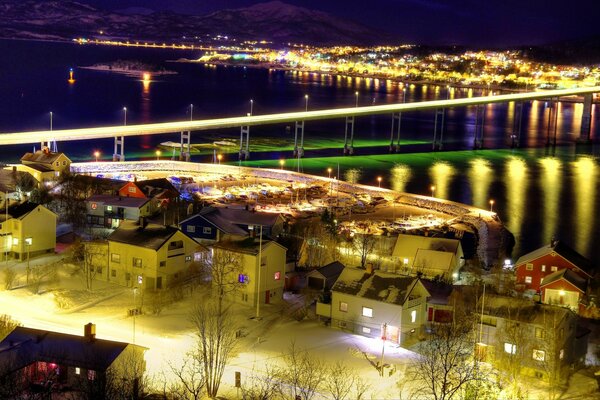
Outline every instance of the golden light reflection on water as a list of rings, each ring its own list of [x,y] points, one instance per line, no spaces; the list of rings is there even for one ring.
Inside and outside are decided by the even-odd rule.
[[[489,189],[493,179],[493,170],[490,161],[480,158],[476,158],[469,161],[470,167],[468,171],[468,179],[469,179],[473,197],[472,202],[474,206],[484,209],[486,209],[489,201]]]
[[[449,199],[449,188],[452,184],[452,180],[457,170],[449,163],[444,161],[437,161],[431,166],[429,170],[433,185],[435,186],[435,190],[434,195],[439,198],[445,199]]]
[[[547,157],[539,160],[541,171],[540,181],[543,199],[543,222],[542,243],[549,243],[553,236],[557,234],[559,212],[561,189],[562,191],[562,180],[564,177],[562,170],[562,163],[559,159],[551,157]]]
[[[353,183],[358,183],[362,174],[362,170],[355,168],[347,170],[344,174],[344,179],[346,182]]]
[[[520,241],[522,225],[524,219],[526,195],[529,182],[529,173],[527,164],[522,158],[512,157],[507,162],[505,171],[506,193],[506,210],[507,220],[506,225],[508,229],[515,236],[515,247],[512,254],[520,255]]]
[[[396,164],[391,171],[391,185],[393,190],[400,192],[405,192],[406,186],[410,180],[412,176],[412,172],[409,166],[402,164]]]
[[[596,218],[595,211],[596,184],[598,172],[598,167],[594,159],[587,157],[582,157],[572,163],[573,173],[574,204],[575,212],[574,220],[575,230],[575,238],[572,243],[576,250],[583,254],[588,254],[592,237],[593,222]]]
[[[540,111],[543,115],[544,108],[540,106],[540,101],[535,100],[531,102],[531,108],[529,112],[528,118],[526,118],[527,122],[527,126],[525,132],[523,132],[526,136],[527,146],[534,146],[536,143],[536,137],[538,134],[538,128],[540,117]]]

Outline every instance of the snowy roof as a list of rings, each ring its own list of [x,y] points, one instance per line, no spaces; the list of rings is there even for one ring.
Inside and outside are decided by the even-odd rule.
[[[454,253],[427,249],[418,249],[415,255],[415,258],[413,264],[415,268],[422,268],[428,270],[438,270],[444,273],[451,273],[457,265],[453,261]]]
[[[282,216],[279,214],[254,212],[243,209],[205,207],[197,214],[181,222],[183,224],[197,218],[201,218],[207,221],[223,232],[234,235],[243,236],[248,236],[249,232],[238,225],[270,226],[274,226]]]
[[[436,281],[425,279],[421,279],[420,281],[429,293],[428,302],[430,304],[437,304],[444,305],[448,304],[450,296],[454,289],[453,285],[442,281]]]
[[[332,291],[356,296],[393,304],[402,305],[405,301],[417,278],[396,275],[377,271],[372,274],[368,274],[364,269],[352,268],[346,267],[342,272],[333,286]]]
[[[457,254],[460,246],[460,241],[456,239],[423,236],[415,235],[399,234],[393,251],[393,256],[411,256],[416,254],[419,249],[432,250],[443,252],[448,252],[453,254]]]
[[[558,240],[556,240],[551,243],[535,250],[520,257],[515,264],[517,267],[524,264],[528,263],[553,252],[558,254],[575,266],[582,270],[591,277],[592,275],[592,266],[590,261],[586,258],[564,243]]]
[[[541,283],[540,287],[546,286],[559,280],[563,279],[580,290],[581,292],[585,292],[587,287],[587,281],[575,272],[569,269],[561,269],[563,270],[556,271],[551,274],[544,277]]]
[[[120,207],[132,207],[139,208],[151,200],[147,198],[128,197],[109,195],[101,195],[93,195],[86,199],[87,202],[92,202],[103,203],[104,205],[108,205]]]
[[[39,150],[34,153],[29,152],[22,156],[21,161],[38,163],[47,164],[51,164],[57,160],[61,155],[65,155],[61,152],[52,152],[45,150]]]
[[[166,191],[172,192],[172,197],[178,197],[180,193],[172,184],[168,179],[164,178],[157,178],[146,180],[133,182],[142,192],[148,196],[154,196],[162,194]]]
[[[100,371],[105,371],[126,348],[128,343],[118,342],[100,339],[91,340],[85,337],[23,327],[16,327],[0,344],[0,371],[9,372],[16,371],[36,361],[43,361]],[[140,350],[145,348],[139,347]]]
[[[484,314],[493,316],[509,320],[539,325],[546,325],[548,318],[557,323],[566,318],[571,311],[566,308],[540,304],[528,299],[494,295],[485,295],[484,304]]]
[[[260,241],[256,238],[247,238],[247,239],[236,241],[221,241],[216,243],[211,246],[214,248],[228,250],[230,251],[254,255],[256,255],[259,253]],[[263,251],[267,246],[275,245],[287,251],[285,247],[278,243],[274,241],[270,240],[262,240],[262,247]]]
[[[313,276],[317,275],[325,279],[325,287],[329,289],[334,285],[341,273],[345,267],[340,261],[335,261],[322,267],[316,269],[308,273],[307,276]]]
[[[119,242],[152,249],[157,250],[161,248],[179,229],[174,227],[155,224],[149,224],[145,227],[140,226],[137,222],[124,220],[119,226],[108,238],[109,241]]]

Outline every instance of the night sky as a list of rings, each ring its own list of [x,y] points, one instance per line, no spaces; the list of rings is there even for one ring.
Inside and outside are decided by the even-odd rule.
[[[473,46],[504,46],[530,44],[542,44],[594,35],[594,29],[600,8],[599,0],[579,0],[571,2],[558,0],[349,0],[285,0],[291,4],[324,11],[342,17],[349,18],[367,25],[385,30],[398,36],[401,41],[423,44],[461,44]],[[221,9],[243,7],[262,2],[259,0],[79,0],[101,8],[120,10],[130,7],[139,7],[156,10],[171,10],[182,13],[204,14]]]

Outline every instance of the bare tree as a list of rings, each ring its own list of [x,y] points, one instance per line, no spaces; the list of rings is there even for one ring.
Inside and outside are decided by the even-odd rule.
[[[224,249],[214,248],[212,257],[205,260],[205,268],[210,280],[212,289],[218,300],[217,304],[219,314],[222,313],[224,300],[229,296],[235,293],[243,284],[239,282],[238,275],[243,271],[241,255]]]
[[[181,365],[177,366],[170,364],[170,369],[176,378],[176,382],[170,385],[168,391],[170,395],[178,399],[186,399],[196,400],[201,399],[205,390],[206,381],[204,373],[204,369],[201,363],[201,357],[197,354],[193,352],[187,354]]]
[[[14,268],[10,266],[9,266],[4,269],[3,273],[4,279],[4,286],[5,290],[10,290],[14,284],[17,277],[17,274]]]
[[[285,367],[280,372],[279,378],[285,383],[282,387],[282,397],[289,399],[296,399],[309,400],[314,397],[319,386],[323,381],[323,376],[325,369],[323,363],[317,358],[310,355],[306,350],[297,349],[295,342],[292,342],[288,350],[283,357],[285,363]]]
[[[17,327],[20,325],[17,321],[13,320],[10,316],[3,314],[1,315],[0,316],[0,341],[2,340]]]
[[[258,373],[253,370],[249,377],[243,381],[240,388],[243,400],[270,400],[277,397],[281,392],[280,382],[276,378],[279,374],[278,370],[272,366],[267,365],[264,373]]]
[[[323,384],[323,387],[333,400],[340,400],[353,399],[360,400],[364,398],[365,393],[368,389],[370,385],[365,381],[351,369],[343,363],[339,361],[334,364],[328,366],[326,372]]]
[[[360,264],[363,269],[366,265],[368,257],[371,255],[375,247],[376,239],[373,235],[365,234],[356,234],[352,240],[352,246],[354,251],[360,258]]]
[[[39,265],[30,267],[30,277],[29,281],[30,289],[34,294],[38,294],[43,283],[49,284],[57,281],[58,277],[57,271],[58,271],[59,262],[43,265]]]
[[[225,367],[234,354],[236,343],[236,337],[237,327],[233,317],[230,313],[228,309],[222,309],[220,299],[216,302],[211,300],[197,304],[192,311],[191,317],[197,338],[196,348],[193,353],[197,360],[198,364],[202,366],[204,375],[206,392],[209,397],[213,398],[217,395]]]
[[[449,400],[459,397],[469,384],[474,385],[485,377],[479,368],[479,363],[472,360],[472,353],[474,346],[469,323],[461,324],[435,324],[434,332],[429,339],[420,346],[419,355],[415,357],[408,373],[415,384],[416,388],[413,393],[415,398],[442,400]]]

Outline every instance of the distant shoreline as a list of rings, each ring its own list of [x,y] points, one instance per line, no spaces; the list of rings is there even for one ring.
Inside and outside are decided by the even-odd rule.
[[[85,66],[78,66],[78,68],[92,70],[96,71],[113,72],[119,74],[130,76],[140,76],[141,74],[148,73],[154,76],[170,75],[174,75],[179,74],[175,71],[171,71],[165,70],[154,71],[150,69],[135,69],[114,67],[110,65],[106,64],[101,65]]]

